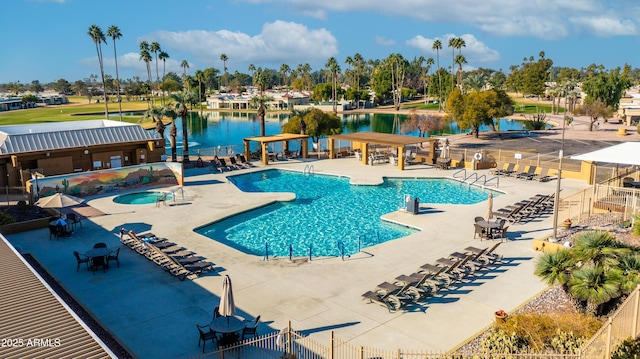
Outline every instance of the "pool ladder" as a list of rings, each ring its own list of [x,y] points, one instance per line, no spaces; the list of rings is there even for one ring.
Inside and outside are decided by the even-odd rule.
[[[469,188],[476,183],[481,183],[483,188],[487,186],[487,183],[494,181],[496,182],[496,188],[499,187],[499,177],[495,176],[491,178],[487,178],[485,174],[479,176],[475,171],[467,176],[466,169],[461,169],[453,174],[452,177],[460,180],[461,184],[467,184]],[[460,172],[461,176],[457,176]]]
[[[305,165],[303,172],[303,175],[310,175],[314,174],[314,166],[312,165]]]

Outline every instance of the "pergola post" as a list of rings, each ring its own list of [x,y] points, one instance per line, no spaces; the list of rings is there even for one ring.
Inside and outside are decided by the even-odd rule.
[[[334,159],[335,158],[335,154],[334,143],[335,143],[334,139],[330,137],[328,140],[329,152],[329,157],[330,159]]]
[[[368,164],[369,150],[369,144],[366,142],[362,142],[360,143],[361,147],[362,159],[362,163],[366,165]]]
[[[245,139],[243,139],[244,147],[244,155],[247,161],[250,161],[251,159],[250,145],[250,141]]]
[[[261,150],[262,162],[264,165],[268,165],[269,161],[268,154],[268,143],[264,142],[261,142]]]
[[[397,147],[398,165],[398,169],[400,170],[404,170],[405,150],[405,146],[399,146]]]
[[[306,137],[302,139],[301,144],[302,148],[301,149],[301,154],[302,158],[308,158],[308,137]]]

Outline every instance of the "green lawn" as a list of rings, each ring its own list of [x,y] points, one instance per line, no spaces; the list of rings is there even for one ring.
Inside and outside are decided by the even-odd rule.
[[[532,103],[515,101],[514,112],[522,114],[535,114],[539,111],[544,113],[551,114],[551,104],[534,104]],[[562,107],[559,109],[559,113],[563,113],[564,109]]]
[[[32,109],[8,111],[0,112],[0,125],[7,125],[51,122],[72,121],[99,119],[104,119],[104,112],[105,108],[103,103],[96,104],[94,103],[89,104],[86,97],[80,97],[70,96],[68,98],[71,103],[63,105],[54,105]],[[139,111],[143,111],[147,109],[147,103],[143,101],[126,101],[122,103],[122,112]],[[124,116],[123,121],[134,123],[138,123],[142,117],[136,116]],[[113,103],[109,102],[109,113],[117,113],[119,109],[118,103]],[[119,120],[119,117],[110,117],[114,120]]]

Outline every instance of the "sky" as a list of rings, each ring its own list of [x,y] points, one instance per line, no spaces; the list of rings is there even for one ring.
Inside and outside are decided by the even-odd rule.
[[[211,67],[222,70],[221,54],[227,54],[227,71],[249,73],[249,65],[278,70],[285,62],[293,69],[307,62],[313,71],[322,69],[330,57],[335,57],[343,71],[348,68],[345,59],[358,53],[365,59],[383,59],[396,52],[411,60],[420,56],[437,60],[437,54],[431,50],[434,40],[439,39],[444,45],[438,56],[441,67],[452,66],[452,49],[447,47],[450,37],[462,37],[467,45],[461,50],[467,61],[466,71],[481,67],[509,72],[509,67],[523,63],[523,58],[537,57],[542,50],[555,66],[581,68],[593,63],[612,69],[628,63],[633,67],[640,67],[640,1],[635,0],[284,0],[108,0],[9,0],[2,3],[3,46],[0,55],[0,83],[19,82],[24,85],[38,79],[42,85],[63,78],[70,82],[100,75],[96,47],[87,32],[93,23],[105,31],[114,24],[123,35],[116,43],[119,78],[147,77],[145,63],[139,60],[140,41],[157,42],[169,55],[165,70],[182,74],[181,61],[189,62],[188,74]],[[105,73],[115,77],[114,42],[109,38],[102,45]]]

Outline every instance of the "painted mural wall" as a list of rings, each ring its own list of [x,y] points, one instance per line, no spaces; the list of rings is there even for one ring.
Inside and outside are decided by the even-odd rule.
[[[59,192],[79,197],[93,196],[104,194],[113,194],[125,190],[154,186],[155,187],[164,185],[168,186],[183,185],[183,168],[181,163],[163,162],[117,168],[105,170],[93,171],[33,179],[28,182],[28,187],[33,194],[37,191],[37,198],[49,196]]]

